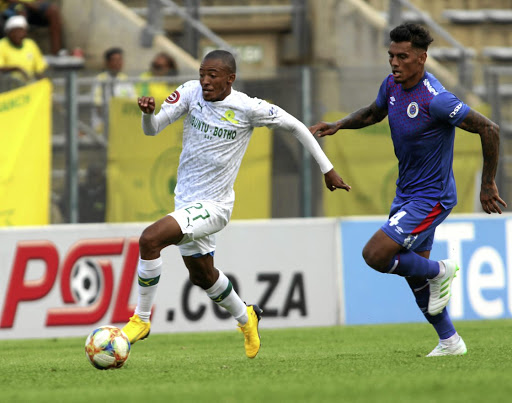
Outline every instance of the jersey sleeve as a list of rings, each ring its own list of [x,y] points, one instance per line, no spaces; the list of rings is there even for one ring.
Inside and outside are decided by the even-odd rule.
[[[249,109],[248,114],[250,122],[253,127],[260,127],[265,126],[269,127],[276,126],[280,126],[284,115],[283,110],[279,107],[257,98],[250,98],[249,105]]]
[[[470,109],[471,108],[461,101],[453,94],[445,90],[433,98],[429,107],[430,115],[436,120],[447,122],[455,126],[459,125],[463,121]]]
[[[165,113],[168,119],[169,124],[173,123],[187,113],[191,100],[196,92],[198,81],[189,81],[178,87],[173,93],[169,95],[161,105],[161,109],[159,113]]]
[[[388,77],[386,77],[383,81],[379,89],[379,91],[377,97],[375,101],[377,106],[381,109],[388,109],[387,100],[387,85]]]

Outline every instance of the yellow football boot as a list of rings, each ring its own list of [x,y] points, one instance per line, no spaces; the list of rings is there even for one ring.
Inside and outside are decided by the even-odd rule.
[[[134,314],[130,319],[128,323],[124,326],[122,330],[128,338],[131,344],[134,344],[137,340],[142,340],[148,337],[150,332],[150,326],[151,328],[150,322],[146,322],[142,321],[138,315]]]
[[[238,325],[243,333],[244,335],[244,345],[247,358],[254,358],[257,354],[260,348],[261,343],[258,328],[259,322],[261,318],[262,310],[256,305],[247,305],[248,320],[245,325]]]

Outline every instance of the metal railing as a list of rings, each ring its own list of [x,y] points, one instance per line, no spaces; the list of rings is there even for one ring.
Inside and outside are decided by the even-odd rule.
[[[259,15],[291,15],[292,19],[291,29],[294,40],[294,44],[298,51],[300,60],[306,54],[309,40],[306,27],[307,0],[292,0],[286,5],[208,6],[201,5],[199,0],[184,0],[185,7],[181,7],[171,0],[148,0],[148,6],[144,8],[132,8],[133,11],[139,15],[146,17],[147,23],[143,31],[141,41],[143,46],[148,47],[152,45],[154,34],[163,32],[163,17],[175,15],[181,18],[185,23],[183,34],[183,48],[194,57],[199,58],[198,47],[200,35],[208,39],[216,46],[232,53],[238,58],[238,53],[236,49],[201,22],[201,17],[210,16]]]
[[[198,19],[200,9],[198,0],[186,0],[187,7],[181,7],[171,0],[148,0],[148,6],[145,12],[138,11],[139,14],[145,14],[147,19],[147,24],[143,31],[141,42],[143,46],[151,48],[154,34],[163,32],[163,15],[177,15],[185,21],[185,36],[186,50],[194,57],[198,58],[198,40],[197,33],[200,33],[216,45],[221,48],[229,51],[236,56],[237,52],[234,48],[211,30]]]

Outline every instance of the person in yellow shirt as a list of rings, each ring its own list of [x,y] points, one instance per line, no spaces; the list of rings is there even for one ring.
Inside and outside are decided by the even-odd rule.
[[[161,78],[175,76],[177,73],[176,64],[172,56],[164,52],[160,52],[154,56],[150,66],[150,70],[141,74],[140,78],[147,80],[140,83],[136,86],[138,97],[146,96],[150,96],[162,101],[176,89],[177,84],[161,81],[160,82],[151,80],[155,78]]]
[[[41,26],[48,27],[49,32],[51,53],[55,55],[59,54],[59,51],[65,51],[62,47],[62,19],[59,7],[53,2],[41,0],[0,0],[0,11],[4,20],[16,15],[22,15],[26,18],[29,25]]]
[[[0,72],[5,73],[10,73],[12,77],[25,83],[37,79],[42,78],[48,66],[37,44],[31,38],[26,38],[28,25],[25,17],[18,15],[8,19],[5,26],[6,37],[0,39]]]

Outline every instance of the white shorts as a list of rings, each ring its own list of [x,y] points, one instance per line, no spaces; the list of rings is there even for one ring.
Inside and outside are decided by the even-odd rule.
[[[198,254],[203,255],[215,251],[215,233],[219,231],[225,227],[229,221],[231,214],[231,208],[225,206],[211,201],[200,201],[187,204],[171,213],[169,215],[173,217],[178,223],[184,236],[178,245],[182,256],[192,256]]]

